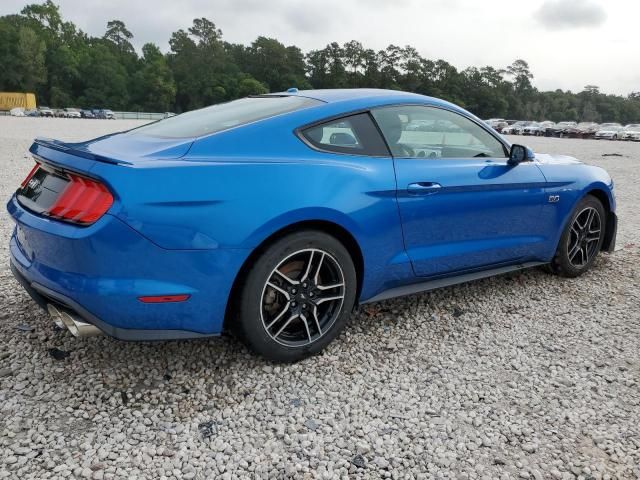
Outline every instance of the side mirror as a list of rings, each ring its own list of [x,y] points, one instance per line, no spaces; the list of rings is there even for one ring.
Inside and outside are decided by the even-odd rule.
[[[510,150],[509,159],[508,163],[512,165],[516,165],[523,162],[529,161],[533,161],[535,156],[532,150],[525,146],[517,144],[513,144]]]

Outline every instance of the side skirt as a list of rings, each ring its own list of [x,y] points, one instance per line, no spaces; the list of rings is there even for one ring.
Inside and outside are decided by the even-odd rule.
[[[360,302],[362,304],[371,303],[414,294],[463,283],[494,276],[510,272],[543,265],[549,262],[527,262],[519,264],[505,266],[448,277],[429,280],[422,282],[410,284],[392,288],[384,291],[367,300]]]

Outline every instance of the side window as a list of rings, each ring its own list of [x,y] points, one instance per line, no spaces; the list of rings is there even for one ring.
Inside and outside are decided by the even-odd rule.
[[[382,138],[368,113],[362,113],[336,119],[304,129],[301,133],[305,140],[314,147],[324,151],[357,155],[380,156],[390,156]]]
[[[439,108],[420,106],[396,106],[374,109],[372,113],[382,132],[393,155],[397,157],[426,158],[436,159],[441,158],[469,158],[482,157],[503,158],[508,156],[503,144],[487,131],[474,122],[459,114]]]

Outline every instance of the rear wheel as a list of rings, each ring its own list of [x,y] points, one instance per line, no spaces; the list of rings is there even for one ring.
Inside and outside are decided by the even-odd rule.
[[[293,362],[317,353],[336,337],[350,316],[356,298],[357,280],[353,262],[347,250],[337,239],[323,232],[310,230],[291,234],[275,242],[262,253],[250,270],[240,296],[239,315],[239,327],[241,335],[250,348],[269,359],[282,362]]]
[[[604,239],[605,217],[605,212],[601,202],[595,197],[588,195],[580,201],[574,210],[562,235],[555,255],[550,265],[552,272],[562,276],[571,277],[576,277],[584,273],[591,267],[601,248]]]

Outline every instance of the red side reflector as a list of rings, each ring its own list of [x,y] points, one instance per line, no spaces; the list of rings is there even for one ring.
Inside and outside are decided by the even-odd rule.
[[[21,188],[24,188],[36,172],[40,166],[37,162],[23,181],[21,184]]]
[[[102,184],[94,180],[73,174],[69,174],[70,182],[60,196],[51,207],[48,213],[52,216],[73,222],[85,224],[93,223],[106,213],[113,203],[113,197],[106,187]]]
[[[185,301],[190,298],[190,294],[181,294],[177,295],[171,295],[149,296],[144,296],[138,297],[138,300],[144,303],[161,303],[180,302]]]

